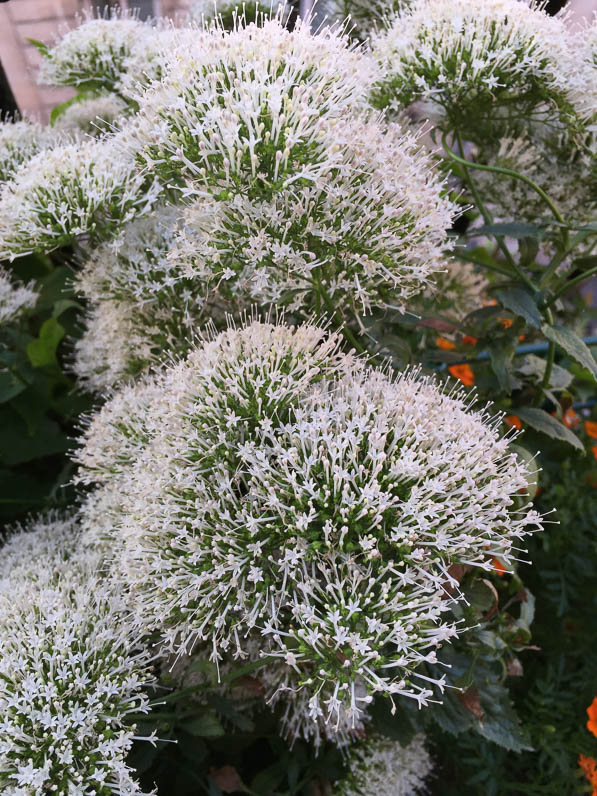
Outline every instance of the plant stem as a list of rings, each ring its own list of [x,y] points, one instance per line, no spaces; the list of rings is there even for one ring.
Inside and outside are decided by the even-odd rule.
[[[576,285],[581,283],[592,276],[597,275],[597,265],[584,273],[568,281],[555,292],[545,304],[546,307],[550,307],[563,294]]]
[[[349,344],[353,346],[357,353],[368,355],[367,349],[361,344],[351,330],[343,323],[335,325],[337,329],[342,334]],[[326,308],[330,314],[331,319],[333,320],[336,313],[336,309],[333,304],[331,298],[319,280],[315,282],[317,292],[321,297]]]
[[[467,253],[455,252],[455,257],[465,261],[496,272],[511,278],[516,275],[516,274],[501,267],[493,263],[490,264],[481,259]]]
[[[540,388],[534,400],[533,405],[537,406],[541,403],[544,390],[548,389],[555,359],[555,343],[550,340],[548,346],[546,364],[544,373]],[[545,317],[547,322],[551,325],[553,324],[553,316],[550,308],[545,308]]]
[[[445,140],[446,134],[444,133],[442,137],[442,144],[447,154],[454,160],[463,166],[465,180],[470,190],[474,200],[484,220],[486,225],[491,226],[493,219],[491,215],[486,208],[470,174],[469,168],[478,166],[462,157],[457,156],[447,145]],[[524,273],[515,261],[505,243],[503,236],[495,235],[495,237],[499,247],[511,268],[515,271],[516,275],[531,289],[533,293],[537,292],[537,288],[534,284]],[[464,147],[460,134],[456,133],[457,142],[461,153],[464,154]]]
[[[507,168],[495,166],[490,166],[469,161],[456,155],[445,143],[445,132],[442,138],[442,143],[447,153],[451,158],[465,167],[501,174],[515,178],[523,182],[533,189],[541,198],[549,208],[556,219],[561,224],[566,226],[566,222],[557,207],[546,193],[534,181],[522,174],[513,170]],[[460,147],[460,134],[456,132],[456,136]]]

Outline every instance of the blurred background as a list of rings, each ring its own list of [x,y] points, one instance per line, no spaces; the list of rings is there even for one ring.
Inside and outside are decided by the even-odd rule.
[[[103,2],[84,0],[0,0],[0,115],[19,111],[24,115],[47,121],[51,110],[55,105],[68,99],[74,92],[68,88],[60,89],[37,84],[36,76],[41,57],[37,50],[27,39],[32,39],[51,44],[60,30],[74,25],[78,14],[95,9],[101,12],[115,5],[114,0]],[[185,15],[192,0],[120,0],[118,4],[122,10],[137,9],[141,18]],[[571,24],[580,24],[597,12],[597,0],[549,0],[548,7],[551,13],[556,12],[566,4],[572,13]],[[310,6],[309,0],[302,0],[300,4],[302,13]]]

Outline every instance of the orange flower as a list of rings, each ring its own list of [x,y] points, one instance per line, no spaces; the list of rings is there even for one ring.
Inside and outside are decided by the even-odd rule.
[[[524,341],[526,339],[526,335],[524,334],[519,335],[519,341]]]
[[[522,428],[522,421],[515,415],[508,415],[504,418],[504,422],[508,424],[509,426],[514,427],[519,430]]]
[[[512,326],[513,322],[513,319],[499,317],[498,320],[503,327],[504,329],[508,329]]]
[[[576,428],[580,423],[580,418],[573,408],[569,408],[563,415],[562,419],[565,426],[569,428]]]
[[[473,386],[475,382],[475,376],[471,367],[467,364],[451,365],[448,369],[451,375],[462,382],[466,386]]]
[[[446,350],[452,350],[456,348],[456,345],[451,341],[445,338],[440,337],[436,337],[435,341],[437,346],[441,349]]]
[[[507,570],[507,569],[498,558],[493,558],[492,562],[494,566],[496,572],[499,577],[503,577]]]
[[[585,774],[586,778],[593,787],[593,796],[597,796],[597,761],[593,758],[580,754],[578,764]]]
[[[593,735],[597,737],[597,695],[593,700],[591,704],[587,709],[587,714],[589,718],[586,725],[588,729]]]
[[[597,422],[593,421],[585,421],[585,430],[588,436],[592,438],[597,439]]]
[[[592,452],[595,459],[597,460],[597,445],[594,445],[592,448]]]
[[[476,345],[478,341],[478,339],[472,336],[468,335],[463,335],[462,337],[462,341],[464,344],[471,345]]]

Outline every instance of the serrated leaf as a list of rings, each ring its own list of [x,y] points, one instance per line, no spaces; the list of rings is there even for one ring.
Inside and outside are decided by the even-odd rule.
[[[487,225],[471,230],[470,234],[476,236],[482,235],[505,236],[517,239],[532,238],[541,238],[543,235],[543,228],[534,225],[517,222],[506,222]]]
[[[31,363],[35,367],[39,367],[56,364],[56,352],[58,345],[65,333],[64,327],[54,318],[50,318],[45,321],[40,330],[38,338],[30,342],[27,346],[27,354]]]
[[[494,294],[503,306],[517,315],[523,318],[528,324],[537,328],[541,327],[542,320],[540,312],[532,295],[527,291],[519,287],[504,287],[495,290]]]
[[[554,418],[542,409],[530,407],[515,409],[516,414],[522,421],[527,423],[536,430],[554,439],[558,439],[567,443],[580,450],[584,451],[584,447],[579,438],[562,423]]]
[[[560,347],[570,356],[591,372],[597,378],[597,364],[589,348],[579,336],[569,328],[557,325],[551,326],[545,323],[542,327],[543,335]]]
[[[546,360],[533,354],[528,354],[522,361],[516,370],[521,374],[535,376],[537,379],[542,380],[545,372],[546,364]],[[573,376],[568,370],[554,363],[550,377],[549,386],[556,390],[563,390],[567,388],[573,380]]]

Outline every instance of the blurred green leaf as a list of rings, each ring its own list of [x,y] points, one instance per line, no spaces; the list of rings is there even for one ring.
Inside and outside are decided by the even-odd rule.
[[[597,364],[589,348],[577,334],[570,328],[558,325],[553,325],[543,324],[542,329],[545,336],[561,348],[570,356],[591,372],[597,378]]]
[[[59,344],[65,333],[64,327],[53,317],[45,321],[42,326],[38,338],[27,345],[27,352],[29,359],[34,367],[39,367],[57,364],[56,355],[56,351]]]
[[[528,423],[534,429],[554,439],[558,439],[567,443],[584,452],[584,446],[578,437],[562,423],[541,409],[532,407],[516,407],[514,411],[519,418],[524,422]]]

